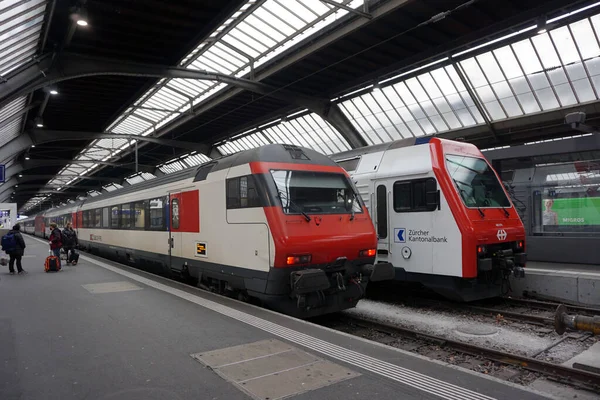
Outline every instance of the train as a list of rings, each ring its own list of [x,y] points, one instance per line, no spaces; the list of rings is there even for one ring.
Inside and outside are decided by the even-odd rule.
[[[364,297],[368,283],[393,279],[394,271],[391,264],[383,260],[376,261],[377,240],[374,226],[365,204],[347,172],[330,158],[313,150],[292,145],[272,144],[210,161],[204,164],[52,209],[23,220],[24,232],[48,238],[50,224],[54,222],[61,230],[70,221],[78,234],[79,246],[90,253],[162,275],[182,277],[208,290],[246,300],[256,300],[265,307],[300,318],[309,318],[354,307]]]
[[[351,150],[330,157],[349,173],[370,213],[377,232],[377,247],[376,262],[389,262],[394,266],[396,282],[417,283],[451,300],[466,302],[506,295],[510,289],[509,276],[524,277],[527,258],[524,226],[501,180],[480,151],[472,144],[429,136],[399,140],[394,142]]]

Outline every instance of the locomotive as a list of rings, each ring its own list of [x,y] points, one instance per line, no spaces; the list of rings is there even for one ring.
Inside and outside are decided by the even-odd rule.
[[[371,214],[377,233],[377,260],[393,263],[396,281],[419,283],[445,297],[457,301],[472,301],[508,294],[510,274],[518,278],[524,277],[526,261],[524,226],[501,181],[478,148],[471,144],[433,137],[402,139],[389,143],[357,149],[330,156],[349,172]]]
[[[156,273],[180,276],[194,281],[201,287],[223,294],[232,295],[244,300],[255,299],[268,308],[297,317],[306,318],[355,307],[364,296],[369,282],[393,279],[393,266],[385,261],[375,262],[377,242],[374,226],[364,203],[346,171],[329,158],[313,150],[290,145],[273,144],[223,157],[198,166],[130,186],[48,211],[24,221],[24,231],[47,238],[49,224],[55,222],[61,228],[71,221],[78,234],[80,246],[92,253]]]

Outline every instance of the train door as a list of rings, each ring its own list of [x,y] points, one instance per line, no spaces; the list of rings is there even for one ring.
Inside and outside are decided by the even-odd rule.
[[[169,245],[170,267],[174,270],[181,270],[184,268],[185,260],[193,259],[197,253],[197,244],[196,242],[199,232],[200,225],[199,220],[199,190],[192,190],[188,191],[181,191],[169,194]]]
[[[390,214],[389,205],[390,201],[389,200],[391,192],[388,189],[389,184],[385,181],[375,181],[374,200],[370,203],[374,205],[372,213],[376,230],[378,242],[377,247],[377,255],[378,261],[388,261],[390,256],[390,249],[389,220]]]
[[[388,231],[390,251],[390,261],[395,267],[404,269],[408,273],[432,273],[432,257],[433,243],[432,232],[433,228],[432,209],[433,205],[428,204],[427,190],[430,190],[431,181],[436,182],[431,178],[424,179],[398,180],[389,183],[390,189],[388,199],[389,227]]]
[[[181,269],[183,263],[176,261],[182,257],[181,251],[182,239],[181,212],[183,204],[182,203],[182,192],[170,194],[169,203],[169,214],[170,218],[169,225],[169,255],[171,268]]]

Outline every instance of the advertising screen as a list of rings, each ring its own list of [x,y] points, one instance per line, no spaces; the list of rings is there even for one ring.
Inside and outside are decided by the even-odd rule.
[[[562,198],[542,199],[543,221],[543,226],[579,226],[600,225],[600,197],[583,197],[579,198]]]

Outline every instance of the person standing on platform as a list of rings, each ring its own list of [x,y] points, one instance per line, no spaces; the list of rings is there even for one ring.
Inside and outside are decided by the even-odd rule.
[[[9,272],[11,275],[15,275],[14,265],[16,261],[18,275],[26,274],[26,271],[22,267],[21,259],[24,254],[24,250],[26,247],[23,237],[20,232],[20,224],[17,223],[7,235],[2,238],[2,247],[9,256]]]
[[[60,231],[57,227],[57,224],[53,222],[50,226],[51,233],[49,239],[50,248],[52,251],[54,256],[58,257],[59,266],[61,266],[60,252],[62,245],[62,235]]]
[[[73,230],[71,222],[68,222],[65,228],[62,232],[63,240],[62,239],[63,244],[63,248],[66,254],[67,264],[71,263],[72,256],[75,252],[75,248],[78,244],[78,240],[76,232]]]

